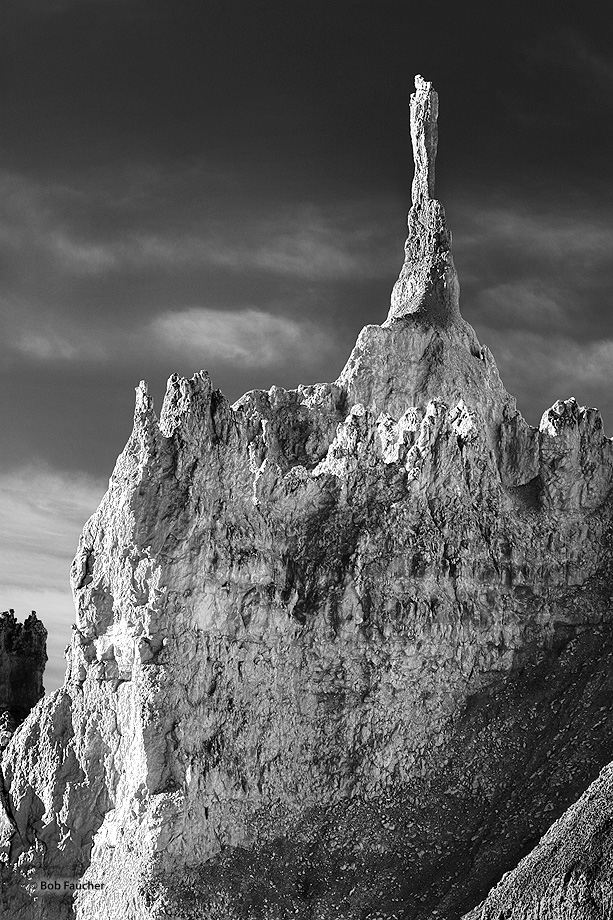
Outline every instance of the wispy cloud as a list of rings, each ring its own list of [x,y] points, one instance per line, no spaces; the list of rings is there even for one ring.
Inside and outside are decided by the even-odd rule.
[[[529,202],[515,199],[505,204],[475,206],[470,200],[455,206],[458,223],[454,248],[462,289],[462,313],[475,327],[480,339],[491,348],[507,389],[517,397],[520,409],[534,422],[557,399],[575,395],[580,402],[597,405],[607,417],[613,409],[612,391],[613,375],[613,316],[609,307],[613,298],[613,218],[597,208],[579,207],[575,198],[572,209],[563,203],[542,204],[538,210]]]
[[[0,473],[0,517],[5,524],[0,531],[0,610],[13,608],[21,619],[35,609],[48,630],[48,654],[50,661],[45,679],[46,690],[59,686],[63,676],[62,652],[70,637],[70,626],[74,621],[74,610],[69,582],[69,567],[77,547],[79,535],[87,518],[94,512],[105,490],[105,482],[81,473],[63,471],[40,465],[29,465],[18,470]]]
[[[566,214],[562,207],[534,213],[527,204],[519,201],[504,207],[475,207],[470,203],[461,204],[458,215],[461,229],[456,235],[455,251],[463,292],[463,302],[468,318],[492,326],[529,329],[548,327],[557,333],[579,328],[582,335],[595,338],[613,334],[613,323],[609,322],[608,304],[613,293],[613,221],[609,215]]]
[[[609,88],[613,88],[613,57],[605,55],[588,44],[584,37],[573,31],[565,33],[566,41],[564,42],[567,53],[566,58],[567,62],[573,63],[578,71],[591,80],[595,80]]]
[[[44,244],[57,258],[58,263],[66,270],[78,274],[95,275],[120,267],[121,252],[117,246],[91,243],[83,243],[69,237],[62,230],[50,233]]]
[[[334,345],[334,334],[305,319],[295,319],[252,308],[232,311],[205,307],[191,307],[183,310],[162,312],[139,328],[118,329],[106,324],[97,326],[90,322],[88,328],[82,328],[59,317],[47,318],[46,322],[37,321],[35,316],[14,321],[13,331],[7,340],[14,350],[34,360],[45,362],[117,362],[142,357],[193,362],[197,365],[214,365],[220,362],[236,362],[248,367],[292,363],[304,364],[328,352]]]
[[[165,314],[153,320],[149,329],[156,348],[164,349],[168,355],[180,353],[185,359],[201,360],[203,355],[216,360],[237,362],[250,366],[284,363],[290,360],[309,361],[313,356],[328,351],[333,343],[331,336],[308,321],[299,321],[253,309],[232,312],[203,308],[193,308],[181,312]]]
[[[15,350],[25,356],[38,361],[54,361],[67,362],[87,360],[92,361],[106,361],[112,352],[112,343],[107,340],[114,338],[107,333],[96,336],[78,328],[67,329],[63,332],[52,328],[45,329],[40,327],[14,331],[13,338],[8,340]]]
[[[41,362],[115,362],[145,355],[175,359],[181,354],[198,362],[241,361],[245,366],[271,365],[278,361],[305,361],[328,352],[332,337],[302,317],[302,301],[318,301],[310,284],[352,281],[378,275],[392,264],[386,231],[364,202],[347,202],[330,214],[308,206],[293,209],[271,206],[268,213],[226,224],[202,212],[193,215],[182,233],[163,213],[163,176],[148,170],[140,181],[148,190],[148,207],[135,196],[124,196],[125,176],[110,182],[106,197],[97,184],[92,191],[57,184],[39,185],[15,174],[0,172],[0,254],[11,268],[0,286],[0,321],[4,343],[12,352]],[[177,304],[183,278],[202,278],[199,287],[205,291],[212,268],[228,278],[217,289],[237,291],[230,310],[222,303]],[[166,310],[162,295],[146,316],[121,301],[159,275],[174,307]],[[92,309],[87,302],[98,303],[101,282],[111,291],[120,290],[117,303],[105,295],[103,310]],[[241,304],[241,290],[258,292],[265,309],[254,301]],[[284,291],[284,303],[273,302],[269,293],[278,282]],[[186,167],[192,182],[195,166]],[[231,238],[229,226],[239,229]],[[177,278],[174,292],[170,277]]]
[[[550,385],[556,389],[567,390],[570,376],[576,384],[600,384],[613,377],[613,339],[584,343],[579,343],[570,337],[558,334],[547,334],[521,330],[511,332],[484,327],[484,333],[495,352],[498,365],[505,370],[506,375],[515,378],[519,386],[521,380],[528,381],[530,386]]]
[[[562,305],[556,298],[556,292],[535,278],[496,285],[481,290],[476,297],[479,310],[485,322],[498,323],[508,326],[523,328],[554,329],[560,331],[569,327],[569,321]]]
[[[6,172],[0,175],[0,246],[9,247],[13,256],[21,251],[29,266],[36,255],[45,261],[49,272],[103,276],[112,273],[190,266],[195,267],[218,266],[234,272],[265,272],[276,275],[314,281],[381,276],[389,268],[392,250],[389,228],[372,215],[381,202],[359,201],[340,202],[327,212],[306,203],[290,209],[272,204],[264,215],[242,215],[240,221],[232,222],[232,233],[223,222],[207,215],[205,210],[192,218],[192,228],[179,232],[168,226],[168,215],[164,213],[163,190],[155,186],[153,176],[148,173],[149,216],[155,226],[145,231],[142,226],[143,215],[130,213],[135,202],[128,197],[122,202],[126,212],[121,219],[121,202],[111,189],[106,201],[98,192],[89,198],[85,190],[58,185],[40,186],[20,176]],[[83,213],[91,212],[87,226],[83,226]],[[107,227],[104,233],[96,230],[96,224]],[[156,196],[160,214],[156,216]]]
[[[609,418],[612,409],[611,386],[613,379],[613,338],[583,343],[553,330],[534,331],[522,329],[512,330],[481,327],[478,336],[492,351],[502,378],[508,390],[517,398],[519,407],[529,418],[532,423],[536,423],[541,414],[557,400],[575,396],[580,403],[594,405]]]
[[[389,266],[389,255],[384,255],[384,243],[389,235],[380,228],[371,228],[370,233],[356,233],[339,226],[333,219],[306,209],[306,216],[298,214],[292,217],[280,213],[277,218],[251,222],[248,238],[236,238],[202,229],[202,235],[164,235],[127,233],[121,238],[104,243],[83,242],[70,237],[65,231],[50,233],[45,244],[64,270],[77,273],[96,274],[133,269],[185,266],[218,266],[240,272],[257,271],[315,281],[378,276]]]
[[[536,137],[543,137],[546,145],[548,133],[552,128],[559,138],[566,132],[570,148],[577,148],[577,141],[584,147],[581,158],[576,158],[576,167],[580,175],[589,153],[590,144],[600,144],[598,123],[610,120],[611,92],[613,85],[613,54],[602,50],[602,43],[597,40],[597,32],[593,27],[585,29],[578,23],[571,27],[563,18],[551,23],[551,27],[523,44],[519,59],[525,78],[525,86],[517,91],[515,87],[504,95],[508,115],[524,125],[531,125]],[[608,23],[603,18],[603,32],[608,29]],[[552,173],[556,171],[556,164],[551,162]]]
[[[558,202],[556,207],[549,210],[543,207],[537,212],[530,203],[519,200],[504,206],[477,206],[470,202],[460,203],[460,217],[463,223],[461,238],[455,242],[464,249],[504,247],[510,252],[529,256],[531,262],[535,260],[540,264],[542,259],[557,260],[564,258],[598,260],[605,257],[610,258],[613,239],[613,222],[609,215],[600,219],[592,213],[586,217],[572,207],[566,208]]]
[[[107,484],[85,474],[63,472],[46,466],[29,465],[17,470],[0,473],[0,515],[3,521],[12,523],[0,531],[1,584],[3,593],[15,586],[25,586],[33,590],[48,588],[59,590],[65,588],[69,565],[77,546],[79,533],[88,517],[94,512]],[[66,559],[65,577],[58,567],[58,559]]]

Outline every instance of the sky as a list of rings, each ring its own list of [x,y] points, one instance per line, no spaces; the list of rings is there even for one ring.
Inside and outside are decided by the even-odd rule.
[[[569,5],[548,3],[414,2],[410,0],[264,0],[3,0],[0,11],[0,516],[0,610],[13,608],[21,620],[34,608],[49,630],[46,690],[59,686],[74,613],[67,574],[84,521],[94,512],[131,429],[135,385],[146,378],[159,410],[167,376],[206,369],[231,402],[247,390],[336,379],[363,324],[384,322],[403,256],[412,172],[407,105],[417,72],[432,81],[440,99],[436,194],[446,208],[460,281],[462,313],[494,353],[503,381],[533,425],[556,399],[571,397],[602,410],[607,435],[613,435],[613,63],[608,4]]]

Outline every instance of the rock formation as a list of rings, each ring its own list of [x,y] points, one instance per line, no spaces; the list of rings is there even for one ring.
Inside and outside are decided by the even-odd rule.
[[[171,376],[158,422],[145,383],[138,387],[133,431],[98,510],[85,526],[71,573],[77,613],[64,687],[40,703],[13,738],[3,758],[9,817],[4,820],[3,917],[92,920],[283,918],[457,918],[477,905],[579,796],[613,755],[613,651],[611,577],[613,448],[597,412],[568,400],[554,404],[536,430],[525,422],[500,381],[493,358],[459,313],[459,291],[443,209],[433,196],[438,102],[431,85],[418,76],[410,109],[416,170],[405,260],[384,325],[366,326],[336,383],[249,392],[232,407],[202,371],[190,380]],[[82,889],[45,896],[40,880],[67,877]]]
[[[433,198],[435,175],[435,162],[438,140],[438,97],[430,83],[417,76],[415,81],[416,93],[411,97],[410,124],[415,168],[412,186],[412,206],[408,218],[409,232],[405,248],[405,261],[398,280],[393,289],[387,323],[409,314],[429,315],[443,325],[459,320],[459,284],[451,252],[451,234],[446,225],[444,210],[440,202]]]
[[[18,623],[12,610],[0,613],[0,712],[4,712],[15,723],[21,722],[44,694],[43,675],[47,659],[46,650],[47,631],[33,611],[23,624]]]

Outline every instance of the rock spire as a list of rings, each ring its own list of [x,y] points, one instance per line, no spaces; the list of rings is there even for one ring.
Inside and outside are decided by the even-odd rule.
[[[408,236],[405,246],[405,260],[399,277],[392,291],[391,305],[386,324],[410,315],[415,315],[436,325],[445,325],[459,318],[459,283],[451,252],[451,233],[447,228],[443,206],[434,198],[435,166],[438,138],[438,96],[431,83],[416,75],[415,90],[410,99],[410,122],[415,170],[412,186],[412,206],[408,216]]]
[[[47,659],[46,650],[47,631],[33,611],[23,624],[19,624],[12,609],[0,613],[0,713],[7,710],[17,722],[21,722],[44,694],[43,675]]]
[[[433,198],[435,182],[435,163],[438,141],[438,95],[429,82],[417,75],[415,79],[416,92],[411,96],[410,107],[410,127],[415,169],[412,187],[412,203],[415,207],[423,198]]]

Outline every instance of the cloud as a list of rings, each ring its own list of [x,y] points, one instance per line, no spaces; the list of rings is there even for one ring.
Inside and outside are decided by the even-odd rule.
[[[5,344],[0,361],[11,370],[20,356],[39,363],[115,365],[120,361],[194,360],[199,367],[238,361],[249,367],[296,363],[302,366],[330,353],[335,335],[330,324],[343,289],[388,276],[390,288],[402,259],[401,244],[382,216],[390,202],[385,199],[347,200],[316,208],[304,202],[292,208],[273,200],[254,213],[226,212],[209,202],[208,208],[194,205],[193,184],[216,188],[220,178],[204,164],[199,168],[192,162],[170,180],[181,204],[170,199],[163,170],[108,171],[104,179],[76,177],[74,185],[37,182],[12,172],[0,172],[0,263],[5,270],[0,285],[0,334]],[[317,314],[319,329],[305,317]]]
[[[560,330],[569,327],[569,322],[562,305],[556,299],[556,292],[549,289],[541,282],[534,279],[510,283],[505,283],[486,288],[480,291],[477,297],[477,301],[480,312],[486,321],[523,328],[543,328]]]
[[[110,354],[109,343],[104,343],[100,337],[96,337],[78,328],[63,333],[53,329],[49,328],[45,330],[25,330],[15,334],[13,340],[13,347],[22,354],[30,358],[40,361],[55,361],[68,362],[81,360],[98,361],[107,360]]]
[[[568,32],[566,38],[565,47],[571,53],[566,55],[566,63],[573,63],[577,71],[592,80],[599,82],[609,89],[613,88],[613,60],[592,48],[588,44],[582,36],[575,32]]]
[[[221,267],[233,272],[258,272],[310,281],[379,277],[392,267],[393,239],[385,222],[377,216],[386,202],[366,200],[338,202],[327,211],[304,202],[292,208],[271,203],[264,214],[248,215],[226,222],[208,214],[204,208],[191,216],[189,229],[176,230],[169,219],[163,175],[147,170],[141,180],[147,191],[146,206],[136,193],[122,193],[125,177],[111,175],[105,196],[98,190],[63,185],[58,183],[38,184],[15,173],[0,172],[0,247],[10,250],[13,259],[21,253],[25,273],[32,270],[33,259],[50,274],[105,277],[113,273],[127,273],[185,267]],[[194,181],[194,166],[186,167],[187,177]],[[203,166],[201,180],[206,184],[209,173]]]
[[[613,338],[581,343],[570,336],[551,331],[513,330],[483,327],[478,330],[480,339],[493,353],[501,376],[507,388],[517,399],[519,408],[534,425],[543,412],[557,400],[575,396],[580,403],[595,406],[609,418],[613,405],[611,394],[611,381],[613,377]]]
[[[233,238],[208,231],[205,225],[201,235],[181,235],[129,234],[106,243],[85,243],[70,237],[64,231],[50,234],[46,245],[64,271],[80,274],[100,274],[138,269],[183,266],[217,266],[240,272],[262,271],[277,275],[315,281],[380,276],[389,264],[389,256],[384,257],[384,244],[388,234],[373,226],[369,233],[355,233],[339,226],[330,218],[312,213],[302,220],[300,214],[290,218],[281,214],[276,218],[253,222],[249,229],[248,238]]]
[[[462,303],[468,320],[508,328],[548,328],[555,332],[577,331],[581,336],[595,339],[613,335],[613,326],[608,309],[613,281],[613,221],[608,214],[586,216],[585,209],[578,209],[578,213],[568,214],[560,206],[535,212],[528,203],[517,201],[503,207],[475,207],[469,202],[461,202],[458,207],[455,255],[462,286]]]
[[[388,230],[366,213],[369,207],[365,204],[346,203],[335,209],[334,215],[327,215],[313,208],[304,208],[293,216],[283,215],[273,216],[255,228],[256,237],[263,242],[247,251],[248,261],[253,267],[284,275],[316,280],[379,277],[397,264],[392,240]]]
[[[506,206],[475,206],[470,202],[460,202],[459,207],[459,216],[463,224],[460,242],[463,249],[505,247],[515,253],[521,253],[532,261],[569,259],[598,261],[603,258],[611,258],[611,248],[613,241],[613,222],[608,214],[600,219],[591,214],[587,217],[583,216],[578,209],[570,208],[568,214],[558,202],[555,208],[536,211],[530,202],[515,201]]]
[[[45,681],[47,691],[58,686],[63,678],[63,649],[70,640],[70,626],[74,621],[74,610],[69,583],[69,570],[84,523],[95,510],[106,488],[106,482],[81,473],[63,471],[40,465],[31,464],[16,470],[0,473],[0,519],[5,523],[0,532],[0,610],[14,609],[18,617],[24,619],[34,608],[48,630],[48,663]]]
[[[332,344],[331,337],[308,321],[291,319],[251,308],[233,312],[202,308],[192,308],[180,312],[163,314],[152,321],[149,331],[155,342],[155,347],[163,349],[167,353],[181,354],[183,358],[195,361],[202,360],[203,355],[220,361],[237,362],[250,366],[264,366],[294,360],[304,361],[315,355],[329,350]]]
[[[66,472],[39,465],[28,465],[20,469],[0,474],[0,518],[11,525],[2,529],[0,536],[0,555],[3,561],[2,584],[3,593],[14,586],[26,586],[34,590],[49,588],[60,591],[65,587],[70,563],[76,549],[79,535],[85,521],[95,510],[106,488],[106,483],[82,473]],[[57,567],[60,559],[66,560],[65,577]]]
[[[456,203],[454,252],[461,282],[461,308],[466,319],[473,324],[481,341],[491,348],[506,387],[517,398],[519,406],[533,424],[539,420],[541,413],[558,399],[573,395],[582,403],[597,406],[608,419],[613,411],[611,384],[613,376],[613,316],[609,307],[613,293],[613,220],[610,215],[573,197],[573,210],[557,202],[537,208],[530,202],[515,199],[501,205],[502,191],[498,190],[496,205],[475,207],[470,201]]]
[[[530,380],[532,385],[548,381],[555,386],[567,387],[571,375],[575,382],[593,384],[605,383],[613,371],[613,339],[584,343],[580,343],[568,336],[519,330],[512,332],[484,327],[483,337],[487,337],[488,344],[492,343],[497,363],[518,379]]]
[[[50,234],[47,244],[49,250],[53,252],[65,270],[79,274],[97,274],[117,268],[120,262],[120,253],[116,251],[116,247],[100,244],[89,244],[78,242],[69,238],[63,231]]]
[[[40,362],[116,362],[141,357],[194,362],[198,367],[204,362],[213,365],[220,362],[240,363],[248,367],[292,363],[303,364],[330,351],[335,343],[333,334],[305,319],[294,319],[249,307],[233,311],[202,307],[191,307],[182,310],[162,312],[139,328],[122,329],[91,323],[87,329],[58,317],[48,317],[43,324],[35,316],[21,317],[21,329],[16,319],[8,340],[15,351]]]

